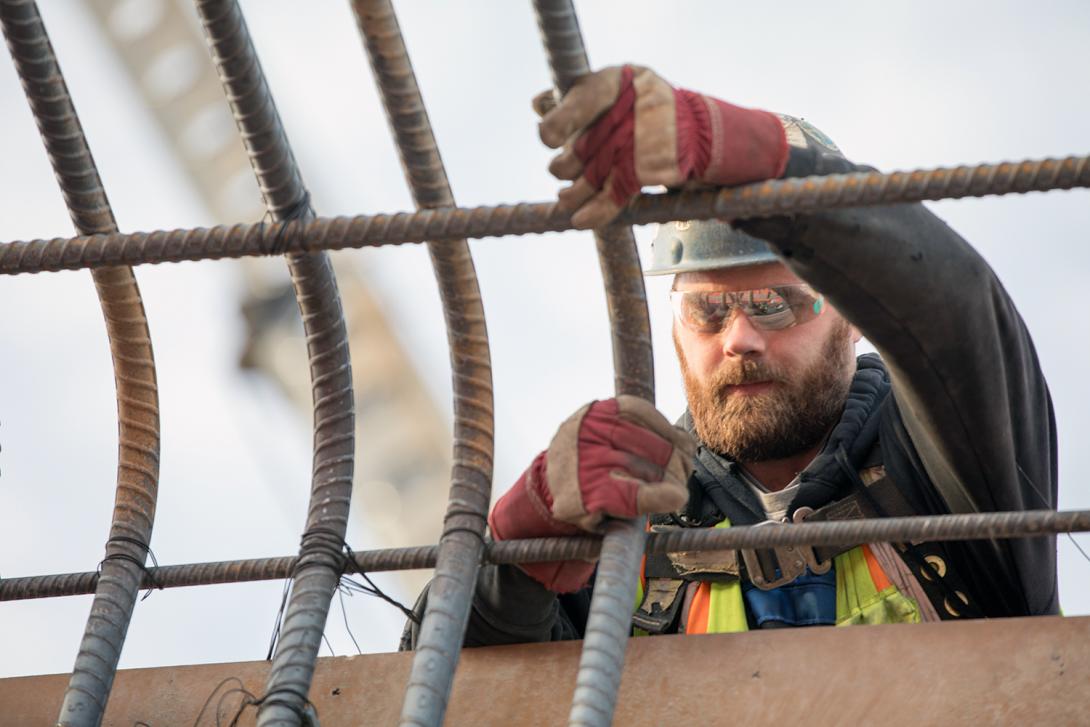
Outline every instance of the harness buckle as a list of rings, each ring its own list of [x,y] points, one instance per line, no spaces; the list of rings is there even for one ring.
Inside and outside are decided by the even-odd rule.
[[[812,545],[804,546],[787,546],[771,549],[741,551],[749,579],[754,585],[762,590],[770,590],[790,583],[806,573],[807,568],[815,575],[825,574],[832,568],[832,558],[820,562]],[[758,524],[758,526],[782,526],[792,523],[802,522],[813,512],[813,508],[802,507],[795,512],[792,520],[768,521]]]
[[[795,546],[784,546],[779,548],[758,550],[742,550],[742,555],[750,581],[757,587],[763,590],[770,590],[790,583],[806,572],[807,562],[800,548]],[[767,526],[781,527],[786,523],[771,521],[760,523],[757,527]]]
[[[827,573],[832,567],[833,563],[833,559],[829,558],[823,561],[819,561],[813,546],[810,545],[802,547],[802,551],[804,559],[811,572],[816,575],[821,575]],[[814,509],[810,507],[805,506],[797,509],[794,513],[791,522],[798,523],[804,522],[806,518],[813,514]]]

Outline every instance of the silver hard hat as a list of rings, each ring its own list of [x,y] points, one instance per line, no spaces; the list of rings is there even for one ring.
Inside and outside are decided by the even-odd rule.
[[[753,265],[778,261],[777,257],[766,242],[736,229],[726,222],[715,220],[695,220],[662,223],[651,245],[651,265],[644,271],[646,275],[661,275]]]
[[[691,220],[661,224],[651,246],[651,263],[644,275],[661,275],[754,265],[780,260],[766,242],[745,233],[726,222],[715,220]],[[842,156],[841,152],[825,134],[804,120],[778,113],[790,146],[805,148],[816,148],[821,154]]]

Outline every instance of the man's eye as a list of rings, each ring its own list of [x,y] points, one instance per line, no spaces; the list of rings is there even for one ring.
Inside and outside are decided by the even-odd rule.
[[[705,305],[703,306],[694,306],[691,312],[692,320],[702,326],[712,324],[722,320],[722,307],[714,305]]]
[[[691,299],[686,307],[686,317],[690,323],[701,329],[709,329],[718,328],[721,324],[729,307],[725,306],[722,295],[717,296],[708,296],[701,299]]]

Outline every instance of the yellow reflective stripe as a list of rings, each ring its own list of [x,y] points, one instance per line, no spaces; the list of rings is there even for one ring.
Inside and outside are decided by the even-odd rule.
[[[879,591],[875,586],[863,547],[859,546],[837,556],[835,560],[837,587],[836,622],[838,626],[865,624],[904,623],[918,623],[920,619],[919,609],[915,601],[901,594],[893,584]]]
[[[725,582],[711,582],[710,587],[710,602],[708,612],[707,625],[704,633],[734,633],[748,630],[748,625],[740,580],[732,580]],[[718,528],[726,528],[731,526],[729,519],[725,519],[713,527]]]
[[[644,596],[644,576],[643,572],[646,567],[646,556],[644,556],[641,565],[641,572],[640,576],[637,580],[637,584],[635,602],[633,608],[633,614],[637,611],[642,604]],[[643,629],[637,627],[633,627],[632,632],[632,636],[648,636],[650,633]]]
[[[726,582],[715,582],[711,583],[710,605],[708,615],[707,625],[705,633],[732,633],[748,631],[748,623],[746,615],[740,580],[733,580]]]
[[[859,546],[837,556],[835,566],[837,587],[836,592],[837,597],[836,620],[839,625],[862,612],[863,605],[872,603],[878,594],[870,577],[865,558]]]

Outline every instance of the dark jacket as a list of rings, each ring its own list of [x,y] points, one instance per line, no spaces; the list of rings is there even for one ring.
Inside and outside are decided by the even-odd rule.
[[[798,276],[815,287],[875,345],[888,371],[888,389],[868,410],[887,473],[920,514],[1055,509],[1057,490],[1056,432],[1051,400],[1030,336],[1013,303],[989,266],[967,242],[921,204],[835,210],[740,223],[740,228],[769,242]],[[1054,536],[1001,541],[980,541],[943,545],[983,616],[1058,614]],[[466,646],[579,638],[585,621],[590,589],[558,597],[512,566],[486,566],[481,569],[465,641]],[[813,148],[792,150],[787,176],[839,173],[866,169]],[[817,507],[844,495],[843,484],[829,477],[801,489],[795,503]],[[740,509],[747,507],[745,488],[722,488]],[[700,499],[707,487],[691,480],[690,489]]]

